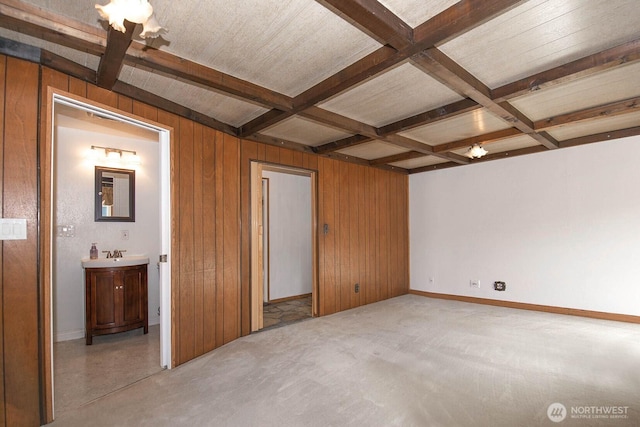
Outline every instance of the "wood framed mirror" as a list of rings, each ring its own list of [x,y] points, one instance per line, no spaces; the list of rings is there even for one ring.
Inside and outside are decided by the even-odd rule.
[[[95,222],[105,221],[116,222],[135,222],[135,170],[120,169],[95,166]]]

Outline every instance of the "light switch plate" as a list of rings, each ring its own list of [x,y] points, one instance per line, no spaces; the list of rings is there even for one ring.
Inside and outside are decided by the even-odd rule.
[[[27,219],[0,218],[0,240],[27,240]]]

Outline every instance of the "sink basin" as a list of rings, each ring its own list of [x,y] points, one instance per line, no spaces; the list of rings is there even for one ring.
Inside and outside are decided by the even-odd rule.
[[[112,258],[100,258],[96,259],[84,258],[82,260],[82,268],[101,268],[120,267],[147,264],[149,263],[149,258],[146,256],[126,256],[128,257]]]

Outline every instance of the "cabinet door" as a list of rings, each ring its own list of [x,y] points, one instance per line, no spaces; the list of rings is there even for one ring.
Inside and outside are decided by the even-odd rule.
[[[119,314],[116,308],[116,285],[115,281],[117,273],[111,272],[96,272],[91,275],[91,303],[94,309],[91,314],[92,318],[91,324],[96,328],[106,328],[116,326],[119,321]]]
[[[120,290],[122,301],[123,317],[122,321],[124,325],[144,320],[146,305],[147,294],[146,287],[146,264],[144,269],[137,269],[127,270],[123,272],[123,283],[124,287]]]

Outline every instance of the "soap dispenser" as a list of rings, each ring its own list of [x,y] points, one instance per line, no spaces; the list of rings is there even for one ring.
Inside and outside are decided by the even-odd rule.
[[[96,245],[96,243],[92,243],[92,245],[90,249],[90,259],[97,259],[98,257],[98,251]]]

